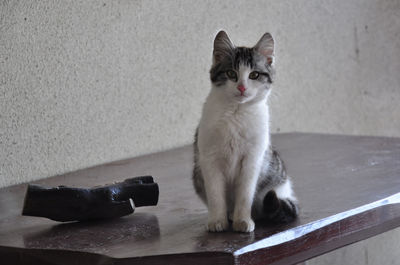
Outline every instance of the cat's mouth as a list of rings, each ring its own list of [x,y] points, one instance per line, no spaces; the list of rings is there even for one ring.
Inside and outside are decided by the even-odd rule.
[[[235,95],[235,100],[239,103],[247,102],[249,99],[249,95],[243,95],[237,94],[239,95]]]
[[[235,97],[238,98],[246,98],[249,96],[245,94],[236,94]]]

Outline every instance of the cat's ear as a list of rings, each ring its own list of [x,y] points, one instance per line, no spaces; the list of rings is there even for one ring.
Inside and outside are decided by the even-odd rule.
[[[235,47],[229,38],[226,32],[224,31],[220,31],[216,36],[214,40],[213,59],[214,63],[218,63],[222,61],[225,57],[230,55],[232,51]]]
[[[271,34],[269,33],[265,33],[254,47],[254,49],[267,58],[267,61],[269,65],[272,65],[274,61],[274,40]]]

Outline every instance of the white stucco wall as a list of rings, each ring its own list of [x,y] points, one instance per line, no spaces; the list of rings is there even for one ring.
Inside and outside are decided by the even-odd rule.
[[[272,31],[277,41],[277,80],[272,103],[273,131],[303,131],[400,136],[400,39],[400,1],[138,1],[0,1],[0,8],[0,164],[0,186],[41,178],[109,161],[165,149],[189,143],[200,116],[202,103],[209,90],[208,71],[211,59],[212,37],[219,28],[225,28],[237,44],[253,45],[265,31]]]
[[[0,4],[0,187],[42,178],[102,163],[166,149],[190,143],[200,116],[202,104],[209,90],[208,72],[211,60],[212,39],[218,29],[224,28],[237,45],[253,45],[265,31],[270,31],[277,41],[277,78],[272,99],[272,132],[298,131],[374,135],[400,136],[400,1],[359,0],[349,1],[156,1],[145,0],[129,1],[28,1],[2,0]]]

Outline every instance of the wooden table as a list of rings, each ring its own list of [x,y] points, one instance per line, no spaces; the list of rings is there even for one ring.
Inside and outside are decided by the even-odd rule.
[[[164,152],[111,163],[35,182],[47,186],[67,185],[81,187],[107,184],[130,177],[149,174],[154,176],[160,187],[159,206],[138,208],[133,215],[113,220],[82,223],[69,223],[63,224],[42,218],[20,216],[26,188],[25,184],[0,189],[0,260],[2,264],[202,264],[293,264],[400,226],[400,138],[368,137],[291,133],[274,135],[272,140],[286,162],[288,173],[292,176],[296,192],[301,203],[301,214],[297,221],[288,225],[273,225],[265,223],[257,223],[255,232],[249,234],[229,232],[221,233],[208,233],[205,229],[207,211],[195,194],[191,184],[192,147],[188,146]]]

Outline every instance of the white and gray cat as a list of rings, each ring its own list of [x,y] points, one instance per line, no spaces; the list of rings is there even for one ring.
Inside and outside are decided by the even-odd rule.
[[[290,222],[296,218],[298,211],[296,198],[292,189],[291,181],[286,174],[284,165],[277,152],[271,147],[269,127],[269,110],[267,102],[274,76],[274,40],[269,33],[264,34],[257,44],[251,48],[234,46],[225,32],[221,30],[216,36],[214,41],[213,62],[210,72],[210,76],[212,87],[204,105],[201,120],[195,135],[193,179],[195,190],[208,207],[209,214],[207,226],[208,230],[214,232],[227,230],[229,226],[228,219],[232,221],[233,230],[241,232],[252,232],[255,225],[253,219],[266,219],[272,222]]]

